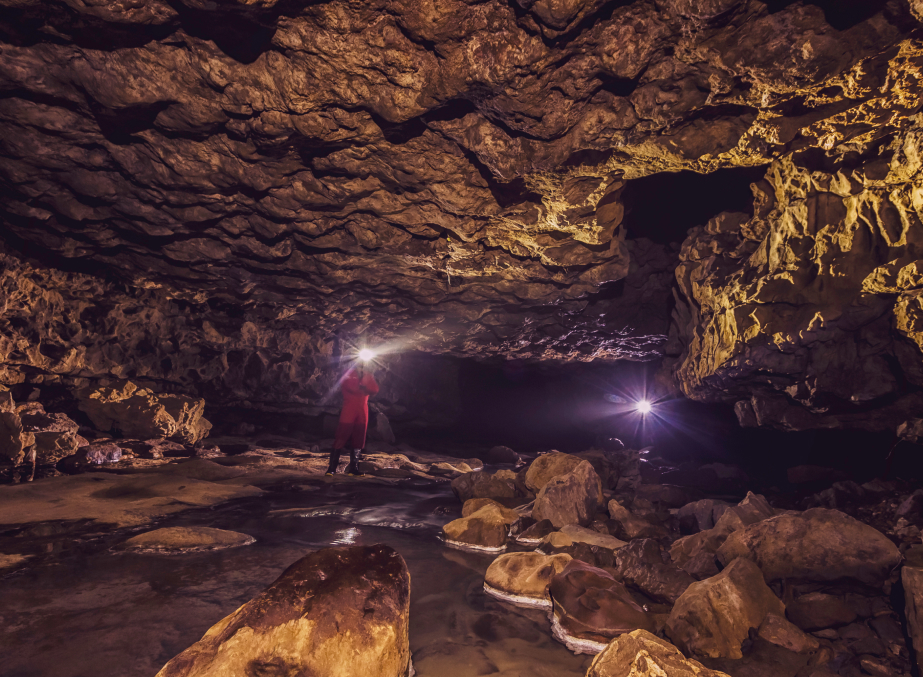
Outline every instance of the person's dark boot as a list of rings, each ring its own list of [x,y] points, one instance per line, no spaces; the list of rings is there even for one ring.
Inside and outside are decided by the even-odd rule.
[[[361,450],[356,449],[354,450],[350,450],[350,462],[345,471],[345,474],[355,476],[362,476],[358,468],[358,462],[361,458]]]
[[[330,458],[327,470],[325,475],[335,475],[339,462],[340,456],[340,449],[333,449],[330,453]]]

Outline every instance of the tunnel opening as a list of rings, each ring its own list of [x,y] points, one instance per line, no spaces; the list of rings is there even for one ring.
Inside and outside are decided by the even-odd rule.
[[[752,212],[752,193],[750,185],[764,177],[765,167],[720,169],[710,174],[700,174],[688,171],[656,174],[627,182],[621,196],[626,211],[622,224],[629,238],[647,238],[659,244],[682,243],[691,228],[705,225],[709,219],[725,211]]]

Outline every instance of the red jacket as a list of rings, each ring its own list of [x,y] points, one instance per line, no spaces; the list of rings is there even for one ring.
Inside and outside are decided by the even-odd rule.
[[[365,372],[361,382],[356,369],[351,369],[345,376],[341,383],[341,390],[343,394],[343,405],[340,417],[340,423],[360,423],[368,426],[368,396],[379,393],[379,386],[371,373]]]

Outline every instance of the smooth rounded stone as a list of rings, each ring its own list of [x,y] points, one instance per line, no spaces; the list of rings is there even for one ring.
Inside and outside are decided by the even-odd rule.
[[[672,563],[659,543],[651,539],[636,539],[615,552],[615,568],[622,582],[631,588],[637,589],[657,602],[673,605],[695,580],[692,576]]]
[[[361,675],[365,677],[405,677],[410,669],[409,628],[410,575],[404,560],[387,545],[323,549],[300,559],[259,595],[213,626],[202,639],[167,663],[156,677],[204,677],[220,675],[259,676],[308,675]]]
[[[506,548],[509,527],[519,516],[515,511],[504,508],[493,502],[483,506],[476,511],[467,516],[450,522],[443,527],[443,533],[447,544],[465,549],[480,550],[491,552],[499,552]]]
[[[714,499],[704,499],[684,505],[677,511],[676,516],[679,521],[681,534],[693,534],[713,528],[720,517],[731,505],[727,502]]]
[[[785,606],[765,583],[761,571],[747,559],[738,559],[716,576],[690,585],[677,601],[666,622],[665,631],[668,637],[687,654],[712,658],[742,659],[741,643],[749,636],[749,628],[759,628],[768,613],[784,616]]]
[[[119,545],[117,549],[138,552],[174,554],[224,549],[248,545],[254,543],[256,539],[251,536],[236,532],[206,527],[167,527],[148,532],[133,537]]]
[[[759,637],[776,645],[797,653],[805,653],[816,650],[819,646],[817,639],[807,634],[795,625],[783,617],[774,613],[768,613],[757,631]]]
[[[495,499],[504,498],[512,499],[523,494],[516,487],[515,474],[502,470],[493,474],[483,471],[476,471],[464,474],[452,480],[451,485],[452,491],[460,501],[464,502],[473,498],[491,498]]]
[[[726,565],[738,558],[746,558],[755,562],[762,571],[766,581],[794,578],[817,581],[854,580],[871,585],[881,585],[901,561],[901,554],[895,545],[877,530],[836,510],[817,508],[798,514],[785,514],[767,519],[732,533],[717,551],[718,560]]]
[[[730,677],[725,673],[709,669],[694,660],[685,658],[682,653],[673,645],[643,629],[639,629],[619,636],[607,645],[594,659],[585,677]]]
[[[610,516],[619,526],[622,533],[628,540],[649,538],[656,539],[663,539],[668,537],[668,533],[665,528],[633,514],[614,499],[609,501],[608,508]]]
[[[494,505],[503,510],[508,510],[505,506],[490,498],[477,498],[466,500],[462,508],[462,516],[467,517],[487,505]]]
[[[588,545],[603,548],[614,551],[626,546],[626,542],[607,534],[601,533],[592,529],[572,524],[560,528],[559,533],[567,537],[574,543],[584,543]]]
[[[516,538],[516,542],[524,546],[538,545],[548,535],[554,531],[554,527],[550,520],[545,519],[537,521],[519,534]]]
[[[553,603],[552,626],[553,635],[575,653],[597,653],[603,650],[610,641],[620,635],[639,629],[655,631],[654,622],[633,599],[627,589],[606,571],[573,558],[564,569],[552,579],[549,590]]]
[[[798,597],[787,606],[786,613],[787,618],[795,625],[805,631],[813,631],[844,626],[853,622],[857,617],[857,613],[844,602],[840,597],[820,592],[813,592]]]
[[[525,484],[532,492],[537,494],[547,483],[556,477],[570,473],[584,460],[576,456],[556,451],[552,451],[537,457],[529,466],[525,475]]]
[[[515,464],[519,463],[520,459],[519,455],[509,447],[503,446],[495,446],[488,451],[485,458],[486,462],[494,464]]]
[[[97,443],[80,447],[77,451],[77,461],[88,464],[99,465],[116,462],[122,459],[122,450],[118,445],[110,443]]]
[[[489,567],[485,575],[484,589],[488,594],[520,606],[539,608],[552,608],[552,603],[547,590],[552,578],[563,570],[572,558],[566,554],[546,555],[535,552],[525,553],[506,553],[497,557]]]
[[[580,461],[572,472],[554,477],[541,488],[535,500],[532,515],[536,520],[548,519],[558,528],[571,524],[585,526],[590,523],[595,516],[602,490],[600,479],[588,461]]]

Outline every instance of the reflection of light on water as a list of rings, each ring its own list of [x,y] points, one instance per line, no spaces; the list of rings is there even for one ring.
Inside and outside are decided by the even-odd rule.
[[[331,542],[331,545],[353,545],[360,534],[359,528],[351,527],[346,529],[336,531],[335,534],[336,538]]]

